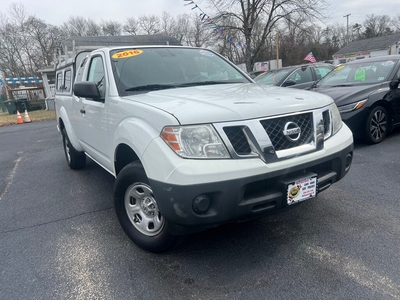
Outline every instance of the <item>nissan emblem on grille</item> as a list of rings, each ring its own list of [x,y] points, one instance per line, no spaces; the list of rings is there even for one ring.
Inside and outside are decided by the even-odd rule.
[[[300,138],[301,134],[301,129],[296,123],[292,122],[287,122],[284,127],[283,133],[286,137],[289,140],[293,142],[297,141]]]

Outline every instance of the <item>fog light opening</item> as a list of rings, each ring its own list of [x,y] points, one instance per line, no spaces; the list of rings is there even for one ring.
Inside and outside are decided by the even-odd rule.
[[[193,211],[197,214],[204,214],[210,207],[211,203],[211,199],[208,195],[204,194],[197,196],[193,201]]]
[[[345,172],[348,172],[350,168],[352,161],[353,156],[352,152],[351,152],[347,154],[345,162],[346,163],[345,168]]]

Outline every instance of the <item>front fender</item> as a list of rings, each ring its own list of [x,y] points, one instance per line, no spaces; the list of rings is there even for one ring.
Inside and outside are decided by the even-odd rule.
[[[143,161],[143,155],[151,141],[159,136],[162,128],[156,128],[147,122],[142,119],[137,118],[133,117],[129,117],[121,121],[116,127],[113,140],[114,162],[116,159],[116,150],[119,144],[125,144],[131,148],[136,154],[140,159],[145,170],[148,166],[149,162]],[[115,165],[114,167],[114,175],[115,173]]]
[[[63,123],[69,139],[73,147],[78,151],[83,151],[83,149],[79,142],[79,141],[74,131],[70,121],[67,113],[64,107],[61,107],[59,111],[59,119],[60,117]]]

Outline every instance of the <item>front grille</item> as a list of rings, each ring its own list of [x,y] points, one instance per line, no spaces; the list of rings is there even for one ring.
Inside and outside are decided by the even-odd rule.
[[[251,153],[251,150],[249,144],[245,135],[243,131],[243,127],[241,126],[234,126],[230,127],[224,127],[224,131],[231,143],[235,151],[238,155],[247,155]]]
[[[275,150],[276,151],[288,149],[302,145],[310,143],[313,139],[313,130],[312,113],[305,113],[303,114],[293,115],[282,117],[270,119],[262,120],[260,121],[262,125],[267,133],[270,139]],[[295,141],[290,140],[287,136],[284,135],[284,130],[285,126],[288,122],[292,122],[296,124],[301,130],[300,137]]]

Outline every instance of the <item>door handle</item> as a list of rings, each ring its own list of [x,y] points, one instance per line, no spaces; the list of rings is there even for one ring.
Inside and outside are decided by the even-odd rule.
[[[80,109],[80,113],[85,114],[86,113],[85,109],[81,108],[83,109]]]

